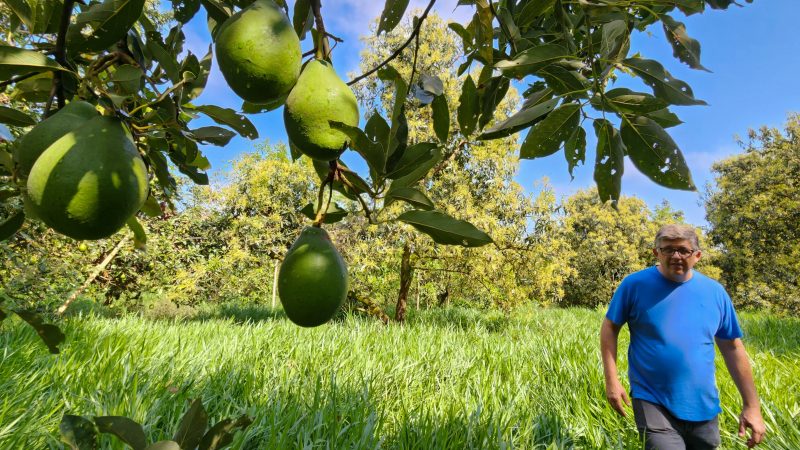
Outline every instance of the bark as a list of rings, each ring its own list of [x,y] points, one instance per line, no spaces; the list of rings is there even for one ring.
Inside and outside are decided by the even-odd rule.
[[[409,244],[406,243],[403,250],[401,266],[400,287],[397,302],[395,316],[395,320],[400,323],[404,322],[406,314],[408,294],[413,277],[413,269],[410,262],[411,250]]]

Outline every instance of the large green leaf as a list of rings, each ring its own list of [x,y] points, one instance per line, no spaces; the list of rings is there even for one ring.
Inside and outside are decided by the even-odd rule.
[[[23,211],[20,211],[8,218],[4,221],[0,223],[0,242],[7,240],[14,236],[24,223],[25,215]]]
[[[385,3],[383,11],[380,17],[377,33],[385,32],[390,32],[398,25],[408,5],[409,0],[385,0]]]
[[[660,110],[654,111],[643,115],[652,119],[664,128],[667,128],[679,125],[683,123],[678,117],[678,116],[670,111],[666,108]]]
[[[206,10],[208,14],[209,19],[213,19],[217,24],[221,24],[225,22],[233,13],[230,7],[225,5],[224,3],[218,0],[201,0],[201,3]]]
[[[446,143],[449,136],[450,118],[450,114],[446,98],[443,94],[435,97],[431,105],[432,110],[433,126],[435,132],[440,142]]]
[[[331,202],[326,211],[323,223],[330,224],[338,222],[348,215],[348,211],[343,208],[335,202]],[[316,207],[314,203],[309,203],[299,211],[299,212],[311,220],[316,220]]]
[[[599,110],[627,114],[644,114],[656,111],[667,107],[668,103],[661,99],[646,93],[635,92],[626,88],[616,88],[604,93],[602,97],[597,93],[591,100],[591,104]],[[606,103],[602,103],[604,98]]]
[[[249,119],[243,115],[239,114],[234,110],[213,105],[202,105],[193,107],[193,109],[205,114],[217,123],[229,126],[242,136],[251,139],[258,139],[258,131]]]
[[[391,129],[386,121],[376,109],[370,117],[364,127],[364,131],[370,140],[381,143],[386,148],[388,144],[389,137]]]
[[[700,43],[696,40],[688,36],[685,25],[681,22],[674,20],[671,16],[664,14],[661,18],[666,37],[673,48],[673,52],[674,56],[692,68],[711,72],[700,63]]]
[[[136,93],[142,89],[144,81],[144,74],[141,68],[131,65],[126,64],[115,68],[111,78],[118,90],[118,93],[122,95],[131,95]]]
[[[67,42],[70,52],[74,54],[85,52],[97,52],[107,49],[126,35],[128,31],[137,21],[141,15],[145,4],[145,0],[107,0],[91,5],[88,9],[77,15],[74,23],[70,25],[67,34]]]
[[[482,133],[477,139],[488,140],[509,136],[530,126],[540,121],[555,108],[561,98],[554,98],[541,103],[533,105],[527,108],[525,107],[505,120]]]
[[[436,143],[422,142],[408,147],[400,159],[392,166],[391,171],[387,174],[387,178],[394,179],[405,176],[416,170],[419,166],[424,164],[431,160],[436,159],[438,154],[437,149],[438,145]]]
[[[462,135],[466,137],[471,135],[475,130],[479,118],[480,110],[480,101],[477,88],[470,75],[467,75],[463,83],[457,111],[457,118]]]
[[[330,121],[330,127],[341,131],[347,135],[350,140],[350,147],[361,155],[365,159],[372,170],[379,174],[385,173],[386,157],[386,152],[382,144],[374,141],[369,138],[364,131],[356,127],[336,121]]]
[[[403,188],[398,188],[387,193],[385,205],[386,207],[396,200],[401,200],[413,206],[417,209],[424,210],[433,210],[435,207],[433,203],[423,192],[418,189],[410,187],[401,187]]]
[[[218,450],[232,443],[233,438],[232,433],[237,429],[245,429],[252,423],[252,419],[244,415],[235,420],[226,419],[215,424],[206,434],[199,445],[198,450]]]
[[[609,121],[604,119],[596,119],[593,124],[597,138],[597,143],[594,174],[594,179],[597,185],[600,199],[604,202],[611,200],[615,205],[618,200],[621,192],[621,181],[624,170],[624,162],[625,148],[619,133]]]
[[[526,75],[533,74],[545,67],[559,60],[572,58],[571,53],[563,46],[556,44],[542,44],[525,50],[519,53],[511,60],[502,60],[497,62],[494,67],[502,71],[505,75],[513,77],[522,77]]]
[[[100,433],[109,433],[114,435],[128,445],[134,450],[143,450],[147,445],[145,435],[141,425],[134,421],[124,416],[101,416],[94,419]]]
[[[561,106],[549,114],[546,118],[530,129],[527,136],[520,149],[520,158],[527,159],[531,159],[550,155],[558,151],[565,142],[573,133],[575,128],[579,126],[580,112],[580,105],[576,103],[568,103]]]
[[[172,439],[182,448],[189,449],[193,449],[198,446],[205,432],[208,425],[208,416],[204,408],[200,399],[195,399],[192,403],[190,407],[183,416],[176,432]]]
[[[159,33],[155,31],[147,32],[147,39],[145,47],[159,64],[161,68],[167,76],[173,83],[177,83],[181,80],[181,76],[178,62],[176,58],[165,46]]]
[[[707,105],[705,101],[699,100],[694,98],[691,88],[688,84],[680,80],[673,78],[670,73],[666,71],[662,65],[657,61],[638,58],[628,58],[621,63],[637,75],[648,85],[652,88],[655,96],[668,102],[675,105]]]
[[[473,225],[468,222],[454,218],[444,213],[437,211],[421,211],[416,210],[405,212],[396,219],[409,224],[418,230],[428,235],[437,243],[445,245],[459,245],[467,247],[479,247],[493,242],[490,236]]]
[[[54,60],[50,59],[40,52],[10,46],[0,45],[0,80],[6,80],[12,78],[13,76],[27,74],[33,72],[56,71],[68,71]]]
[[[626,57],[630,47],[630,33],[626,21],[617,19],[602,25],[601,36],[600,54],[602,59],[607,63],[615,63],[621,61]]]
[[[623,116],[621,135],[629,156],[636,167],[652,180],[661,185],[675,189],[696,190],[689,169],[679,148],[666,131],[653,120],[642,116],[635,117]]]
[[[235,133],[225,128],[214,126],[208,126],[192,130],[190,130],[191,134],[198,142],[207,143],[219,146],[225,146],[235,135]]]
[[[389,191],[395,190],[398,188],[412,186],[425,177],[431,169],[437,165],[442,159],[442,151],[438,148],[431,150],[431,155],[414,167],[408,174],[395,178],[390,186]]]
[[[549,12],[554,6],[556,0],[528,0],[521,9],[518,7],[518,12],[514,15],[515,21],[520,28],[525,28],[537,19],[537,18],[542,16]]]
[[[59,429],[62,442],[66,443],[73,450],[93,450],[97,449],[97,431],[94,423],[83,417],[74,415],[65,414],[60,422]]]
[[[12,108],[0,105],[0,122],[11,126],[24,127],[33,125],[37,122],[35,119],[27,114]]]
[[[190,21],[200,9],[200,0],[172,0],[173,12],[175,19],[184,24]]]
[[[293,26],[297,35],[301,41],[305,39],[305,35],[312,27],[314,20],[313,12],[310,6],[310,0],[296,0],[293,11]]]
[[[134,238],[134,247],[138,250],[146,250],[147,238],[146,232],[144,228],[138,220],[134,214],[126,222],[127,227],[133,232]]]
[[[504,98],[510,86],[510,80],[505,77],[499,76],[489,79],[479,91],[481,106],[481,111],[478,123],[478,129],[482,130],[488,123],[494,119],[494,115],[497,107]]]
[[[586,92],[590,86],[590,81],[577,70],[570,70],[557,64],[553,64],[539,70],[539,74],[547,83],[547,84],[556,94],[563,95],[569,95],[573,97],[587,97]]]
[[[13,311],[37,331],[38,335],[48,348],[50,353],[57,354],[59,353],[58,346],[64,342],[65,336],[61,330],[57,326],[50,324],[45,324],[40,315],[34,312],[18,310]]]
[[[208,80],[211,70],[213,55],[212,47],[209,45],[207,53],[202,59],[198,61],[195,55],[190,53],[184,61],[181,68],[181,72],[189,71],[194,75],[193,79],[185,83],[181,92],[181,104],[196,99],[204,90]]]

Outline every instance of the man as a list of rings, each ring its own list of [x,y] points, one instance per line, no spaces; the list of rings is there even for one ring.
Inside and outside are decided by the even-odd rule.
[[[616,363],[618,335],[623,324],[627,323],[630,331],[630,345],[628,350],[629,374],[635,422],[647,450],[712,449],[720,444],[718,415],[721,411],[714,370],[715,341],[743,400],[743,406],[739,421],[739,435],[744,438],[746,430],[751,429],[747,444],[750,449],[762,441],[765,428],[747,354],[740,339],[742,335],[730,297],[720,284],[692,269],[702,256],[694,228],[684,225],[666,225],[658,231],[653,252],[658,261],[657,265],[629,275],[623,280],[613,296],[600,333],[607,399],[614,410],[625,417],[624,403],[631,407],[631,402],[619,380]]]

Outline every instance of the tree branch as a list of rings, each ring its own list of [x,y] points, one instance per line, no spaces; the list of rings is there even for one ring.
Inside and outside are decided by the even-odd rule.
[[[391,56],[369,71],[363,74],[358,76],[347,83],[348,87],[371,75],[400,55],[404,49],[408,46],[419,32],[422,24],[433,6],[436,0],[431,0],[423,13],[420,17],[418,22],[412,33],[402,46],[396,50]]]
[[[19,82],[36,75],[40,73],[41,72],[32,72],[27,74],[14,77],[2,82],[0,82],[0,89],[2,89],[9,85]]]
[[[326,32],[324,22],[321,13],[321,0],[311,0],[311,6],[315,20],[318,37],[318,41],[316,45],[317,50],[316,55],[317,59],[322,59],[329,60],[331,51],[328,39],[329,34]]]
[[[75,1],[76,0],[65,0],[63,7],[56,41],[55,58],[58,63],[65,67],[67,66],[66,55],[66,35]],[[65,104],[64,91],[62,79],[63,75],[61,71],[55,71],[53,79],[53,89],[57,98],[58,109],[63,108]],[[47,116],[51,105],[53,92],[51,90],[51,95],[44,115]]]

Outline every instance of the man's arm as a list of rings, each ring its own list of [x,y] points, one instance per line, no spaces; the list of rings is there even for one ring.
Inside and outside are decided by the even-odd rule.
[[[739,436],[745,437],[747,428],[751,428],[751,435],[747,442],[749,449],[761,442],[766,430],[760,410],[760,403],[754,383],[751,366],[744,345],[740,339],[727,340],[717,338],[716,342],[724,359],[726,366],[743,400],[742,412],[739,419]]]
[[[604,371],[606,393],[607,399],[613,409],[623,416],[627,416],[623,404],[631,405],[628,395],[619,380],[616,363],[617,355],[618,337],[621,327],[615,324],[605,317],[600,332],[601,355]]]

